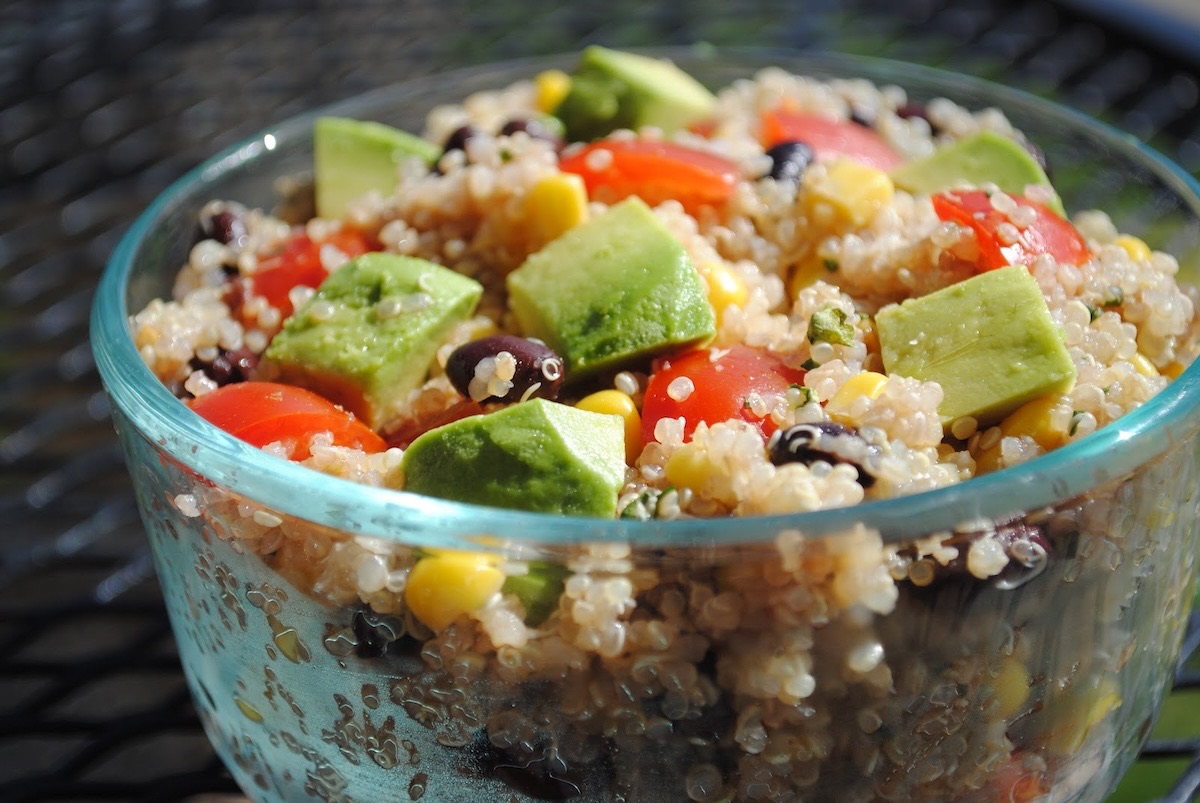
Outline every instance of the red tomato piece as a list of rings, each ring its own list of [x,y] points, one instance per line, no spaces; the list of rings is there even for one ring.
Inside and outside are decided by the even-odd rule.
[[[755,424],[766,437],[777,428],[770,417],[757,417],[747,405],[747,397],[754,393],[766,395],[785,393],[791,385],[802,383],[806,371],[787,366],[780,358],[764,351],[740,345],[727,350],[702,349],[690,351],[662,360],[651,375],[645,394],[642,413],[642,436],[645,443],[654,442],[655,424],[662,418],[684,418],[685,440],[690,438],[696,427],[702,421],[709,425],[732,419],[740,419]],[[683,399],[671,398],[670,386],[676,380],[685,377],[691,380],[694,390]]]
[[[818,161],[827,161],[834,158],[845,157],[884,171],[890,170],[901,163],[902,158],[881,136],[871,129],[854,122],[831,119],[823,116],[779,108],[763,113],[761,120],[760,141],[767,149],[784,142],[799,141],[809,146]]]
[[[1024,754],[1018,750],[1011,756],[1009,760],[998,768],[991,784],[992,790],[996,795],[993,799],[1007,803],[1022,803],[1042,799],[1052,791],[1051,784],[1046,776],[1050,773],[1024,766]]]
[[[298,461],[310,456],[308,442],[315,433],[331,432],[334,445],[357,448],[370,453],[386,450],[387,445],[381,437],[351,414],[319,395],[303,388],[270,382],[250,381],[225,386],[190,401],[189,405],[198,415],[232,435],[259,448],[278,440],[288,446],[290,459]]]
[[[297,286],[317,288],[327,275],[320,258],[321,243],[315,242],[301,231],[287,241],[280,253],[261,259],[257,270],[250,281],[254,293],[265,298],[287,318],[293,310],[289,295],[290,290]],[[343,228],[326,240],[351,258],[379,248],[366,235],[352,228]]]
[[[670,199],[678,200],[689,213],[694,214],[703,206],[719,206],[725,204],[731,196],[738,177],[738,167],[731,161],[716,155],[668,142],[638,139],[612,139],[595,142],[565,156],[559,162],[560,171],[579,175],[585,183],[589,196],[610,203],[635,195],[652,207]],[[592,156],[599,151],[607,151],[611,158]]]
[[[1011,224],[1009,217],[993,208],[989,194],[982,190],[937,192],[931,198],[935,212],[941,220],[956,223],[974,230],[979,250],[976,269],[980,272],[1015,264],[1030,265],[1037,256],[1047,253],[1060,263],[1081,264],[1090,258],[1090,252],[1084,239],[1071,223],[1041,204],[1020,196],[1013,196],[1019,206],[1034,209],[1036,216],[1032,224],[1023,229],[1016,229],[1017,237],[1010,243],[1011,236],[1003,236],[1002,224]]]

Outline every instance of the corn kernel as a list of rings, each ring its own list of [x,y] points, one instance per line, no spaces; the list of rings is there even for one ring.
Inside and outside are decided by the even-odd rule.
[[[862,398],[876,399],[883,393],[888,380],[887,376],[876,372],[866,371],[853,376],[844,383],[828,401],[825,408],[830,418],[836,422],[849,425],[856,423],[852,414],[858,400]]]
[[[1121,697],[1114,681],[1108,677],[1103,677],[1090,687],[1076,688],[1069,692],[1067,698],[1059,701],[1046,712],[1050,720],[1058,724],[1051,730],[1046,741],[1048,748],[1064,755],[1076,755],[1084,745],[1091,731],[1121,705]]]
[[[1029,696],[1030,684],[1030,677],[1022,661],[1014,657],[1009,657],[1004,660],[992,681],[992,685],[998,704],[997,712],[1002,719],[1007,720],[1018,714]]]
[[[404,596],[409,609],[418,620],[435,631],[443,629],[462,615],[478,610],[495,594],[499,592],[505,580],[505,575],[497,566],[494,556],[479,553],[443,551],[430,554],[418,560],[411,570],[405,587]]]
[[[1114,241],[1117,245],[1121,246],[1131,258],[1137,261],[1143,261],[1147,259],[1151,256],[1151,250],[1147,244],[1139,238],[1129,235],[1120,235]]]
[[[1053,409],[1063,400],[1059,394],[1049,394],[1029,401],[1011,413],[1001,422],[1000,427],[1004,436],[1029,436],[1046,451],[1060,447],[1066,440],[1068,432],[1053,425]]]
[[[744,281],[724,263],[714,262],[706,262],[699,267],[699,271],[706,285],[708,298],[716,316],[719,325],[724,311],[731,305],[738,307],[744,306],[748,300],[749,292]]]
[[[593,412],[620,416],[624,423],[624,431],[626,462],[631,465],[635,463],[642,450],[641,435],[641,421],[639,412],[634,401],[629,395],[614,389],[609,389],[593,393],[580,400],[576,407]]]
[[[534,79],[536,94],[535,104],[539,110],[546,113],[552,113],[567,95],[571,86],[571,77],[563,71],[554,69],[541,72]]]
[[[1159,375],[1159,371],[1149,359],[1139,352],[1136,352],[1129,360],[1140,375],[1151,378]]]
[[[1067,431],[1055,425],[1053,413],[1055,409],[1062,401],[1063,397],[1053,393],[1030,400],[1008,415],[999,425],[1002,437],[1016,437],[1027,436],[1031,438],[1046,452],[1065,444],[1068,435]],[[985,473],[999,468],[1001,448],[998,443],[980,453],[976,458],[977,473]]]
[[[587,196],[585,184],[580,176],[563,173],[539,179],[530,189],[525,200],[525,214],[535,238],[544,245],[587,219]]]
[[[702,489],[710,473],[710,467],[706,458],[700,451],[686,446],[671,455],[665,466],[665,474],[668,481],[673,485],[679,488],[687,488],[697,492]]]
[[[796,298],[801,290],[813,284],[819,280],[828,279],[837,271],[837,265],[833,261],[824,259],[816,255],[813,255],[793,266],[791,275],[788,280],[788,290],[791,298]]]
[[[1161,374],[1172,380],[1178,379],[1178,378],[1188,366],[1178,361],[1173,361],[1161,369]]]
[[[828,164],[824,180],[815,181],[810,189],[814,201],[827,203],[852,226],[862,226],[869,222],[881,208],[890,203],[894,194],[894,184],[886,173],[873,167],[848,159],[839,159]]]

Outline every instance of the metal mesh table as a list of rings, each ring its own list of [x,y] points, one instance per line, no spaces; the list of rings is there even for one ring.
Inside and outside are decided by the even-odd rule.
[[[151,563],[87,342],[87,306],[104,261],[124,227],[168,183],[209,154],[289,114],[388,83],[464,64],[573,50],[590,41],[616,46],[692,43],[829,49],[919,61],[1002,81],[1070,104],[1134,133],[1200,175],[1200,58],[1189,60],[1187,47],[1158,48],[1153,35],[1089,12],[1090,2],[814,0],[806,3],[694,0],[656,4],[625,0],[585,6],[534,0],[514,4],[465,0],[302,0],[113,0],[0,1],[0,523],[0,801],[165,801],[238,792],[205,740],[187,694]],[[1149,744],[1126,796],[1190,800],[1200,788],[1200,724],[1183,718]],[[1185,665],[1163,719],[1170,725],[1174,704],[1200,690],[1200,629],[1194,621]]]

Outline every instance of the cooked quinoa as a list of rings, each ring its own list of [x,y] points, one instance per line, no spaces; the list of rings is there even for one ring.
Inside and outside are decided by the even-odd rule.
[[[635,750],[643,738],[681,768],[676,800],[793,800],[837,790],[848,799],[943,799],[996,794],[992,770],[1017,756],[1007,726],[1017,712],[992,701],[996,677],[1017,671],[1029,683],[1028,643],[1017,639],[1002,656],[932,648],[927,664],[893,662],[907,632],[896,620],[921,608],[919,593],[944,577],[1015,589],[1045,570],[1050,542],[1069,537],[1067,524],[983,524],[901,545],[865,528],[817,542],[789,530],[753,557],[716,565],[690,553],[650,566],[625,544],[582,544],[560,557],[566,579],[547,619],[531,626],[521,598],[497,591],[446,627],[432,627],[409,608],[404,590],[423,553],[393,543],[316,529],[211,488],[199,487],[174,499],[181,514],[215,521],[218,534],[261,556],[293,584],[332,605],[359,606],[394,623],[394,636],[418,641],[424,669],[403,679],[392,699],[436,699],[435,692],[477,682],[490,690],[464,718],[434,716],[439,742],[468,744],[478,725],[500,752],[555,739],[565,765],[588,766],[602,737]],[[837,181],[833,161],[813,160],[798,181],[776,180],[759,134],[763,114],[781,106],[842,121],[863,120],[902,159],[917,158],[984,130],[1032,147],[998,110],[972,111],[940,98],[914,114],[904,89],[856,80],[819,81],[769,69],[720,90],[704,131],[620,130],[611,139],[664,140],[729,160],[738,174],[726,204],[691,210],[670,199],[652,209],[703,276],[721,275],[733,293],[711,293],[717,325],[711,354],[745,346],[774,356],[804,376],[785,391],[745,399],[755,417],[686,426],[682,418],[661,418],[630,456],[614,516],[675,519],[799,513],[928,491],[1018,464],[1093,433],[1154,396],[1193,359],[1196,347],[1195,291],[1176,282],[1177,260],[1117,231],[1103,210],[1070,216],[1090,255],[1078,266],[1043,253],[1028,264],[1076,372],[1072,386],[1042,403],[1035,426],[938,417],[944,393],[939,383],[886,372],[874,316],[887,307],[975,276],[980,247],[971,228],[940,218],[929,196],[894,188],[883,201],[845,210],[830,194]],[[506,122],[544,115],[534,80],[431,111],[422,138],[441,144],[468,125],[472,133],[462,149],[447,149],[432,171],[414,158],[401,166],[395,193],[362,196],[340,220],[291,221],[226,200],[210,203],[201,217],[236,222],[236,236],[201,238],[176,276],[172,299],[153,302],[131,318],[133,337],[146,365],[181,399],[203,396],[232,381],[274,378],[263,353],[288,316],[252,290],[255,273],[301,231],[316,244],[323,269],[335,272],[351,258],[331,242],[340,230],[362,232],[384,251],[428,260],[478,280],[485,290],[478,308],[446,336],[424,382],[397,404],[380,430],[389,448],[371,453],[335,444],[329,433],[314,435],[302,463],[316,470],[371,485],[403,489],[402,454],[415,435],[454,418],[466,402],[445,369],[455,349],[487,335],[521,332],[507,302],[505,277],[548,243],[527,198],[573,148],[525,133],[496,134]],[[773,432],[852,435],[824,459],[775,460],[763,423]],[[641,410],[655,365],[646,359],[598,380]],[[529,705],[546,683],[555,686],[553,723],[485,705],[506,686]],[[990,204],[1018,232],[1033,222],[1013,196],[990,185]],[[1019,754],[1030,776],[1051,780],[1054,755],[1023,745]],[[688,722],[722,729],[722,749],[688,747]],[[501,361],[476,377],[489,389],[512,379],[512,366]],[[814,320],[844,324],[844,338],[814,340]],[[493,561],[503,578],[530,572],[529,561]],[[590,196],[585,214],[594,220],[619,199]],[[673,399],[704,391],[685,377],[667,390]],[[979,627],[986,643],[1005,626],[998,615]],[[314,289],[295,287],[289,306],[303,309]],[[872,394],[854,390],[865,376],[885,378]],[[573,405],[585,394],[568,386],[558,401]],[[1025,197],[1047,203],[1047,188],[1031,187]],[[826,759],[853,755],[854,773]],[[476,414],[495,408],[480,391]],[[286,458],[290,448],[279,443],[263,447]]]

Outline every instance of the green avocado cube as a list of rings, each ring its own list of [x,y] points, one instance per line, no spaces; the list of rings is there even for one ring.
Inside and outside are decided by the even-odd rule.
[[[474,280],[431,262],[406,256],[373,252],[358,257],[331,273],[308,302],[286,321],[265,352],[266,360],[276,368],[281,381],[305,386],[344,406],[377,430],[395,411],[407,393],[425,380],[440,344],[450,329],[473,313],[484,288]]]
[[[531,561],[528,566],[529,571],[525,574],[507,576],[501,591],[506,594],[512,594],[520,600],[525,610],[525,623],[533,627],[540,625],[553,613],[564,587],[566,578],[570,575],[570,570],[564,565],[547,561]]]
[[[1060,215],[1065,215],[1061,200],[1053,190],[1050,180],[1042,167],[1026,148],[1012,139],[990,131],[982,131],[940,148],[926,157],[905,162],[891,172],[891,178],[896,186],[914,194],[930,194],[964,185],[978,186],[986,182],[994,183],[1007,194],[1022,195],[1028,185],[1041,185],[1051,189],[1051,198],[1047,206]]]
[[[439,146],[407,132],[375,122],[336,117],[319,117],[314,124],[314,183],[316,211],[320,218],[340,219],[350,203],[374,190],[386,196],[394,191],[398,181],[398,166],[406,158],[416,158],[430,165],[442,154]]]
[[[624,424],[618,416],[591,412],[543,399],[532,399],[486,414],[467,417],[422,434],[405,450],[401,465],[405,478],[404,489],[415,493],[481,505],[538,512],[607,517],[615,516],[618,493],[625,480]]]
[[[710,339],[715,335],[715,319],[704,285],[681,243],[671,234],[640,198],[629,198],[595,218],[573,228],[531,256],[506,278],[510,304],[523,333],[543,340],[565,360],[567,383],[602,370],[616,369],[635,360],[680,346]]]
[[[964,416],[974,416],[981,426],[989,426],[1029,400],[1053,392],[1065,392],[1072,387],[1077,372],[1037,283],[1024,266],[1016,265],[989,271],[921,297],[884,307],[875,318],[886,373],[939,382],[945,395],[938,412],[944,425]]]
[[[554,113],[565,125],[569,138],[574,141],[587,141],[601,137],[619,128],[637,129],[642,126],[657,126],[669,135],[709,116],[717,99],[708,89],[668,60],[592,46],[584,49],[572,76],[570,89]]]

